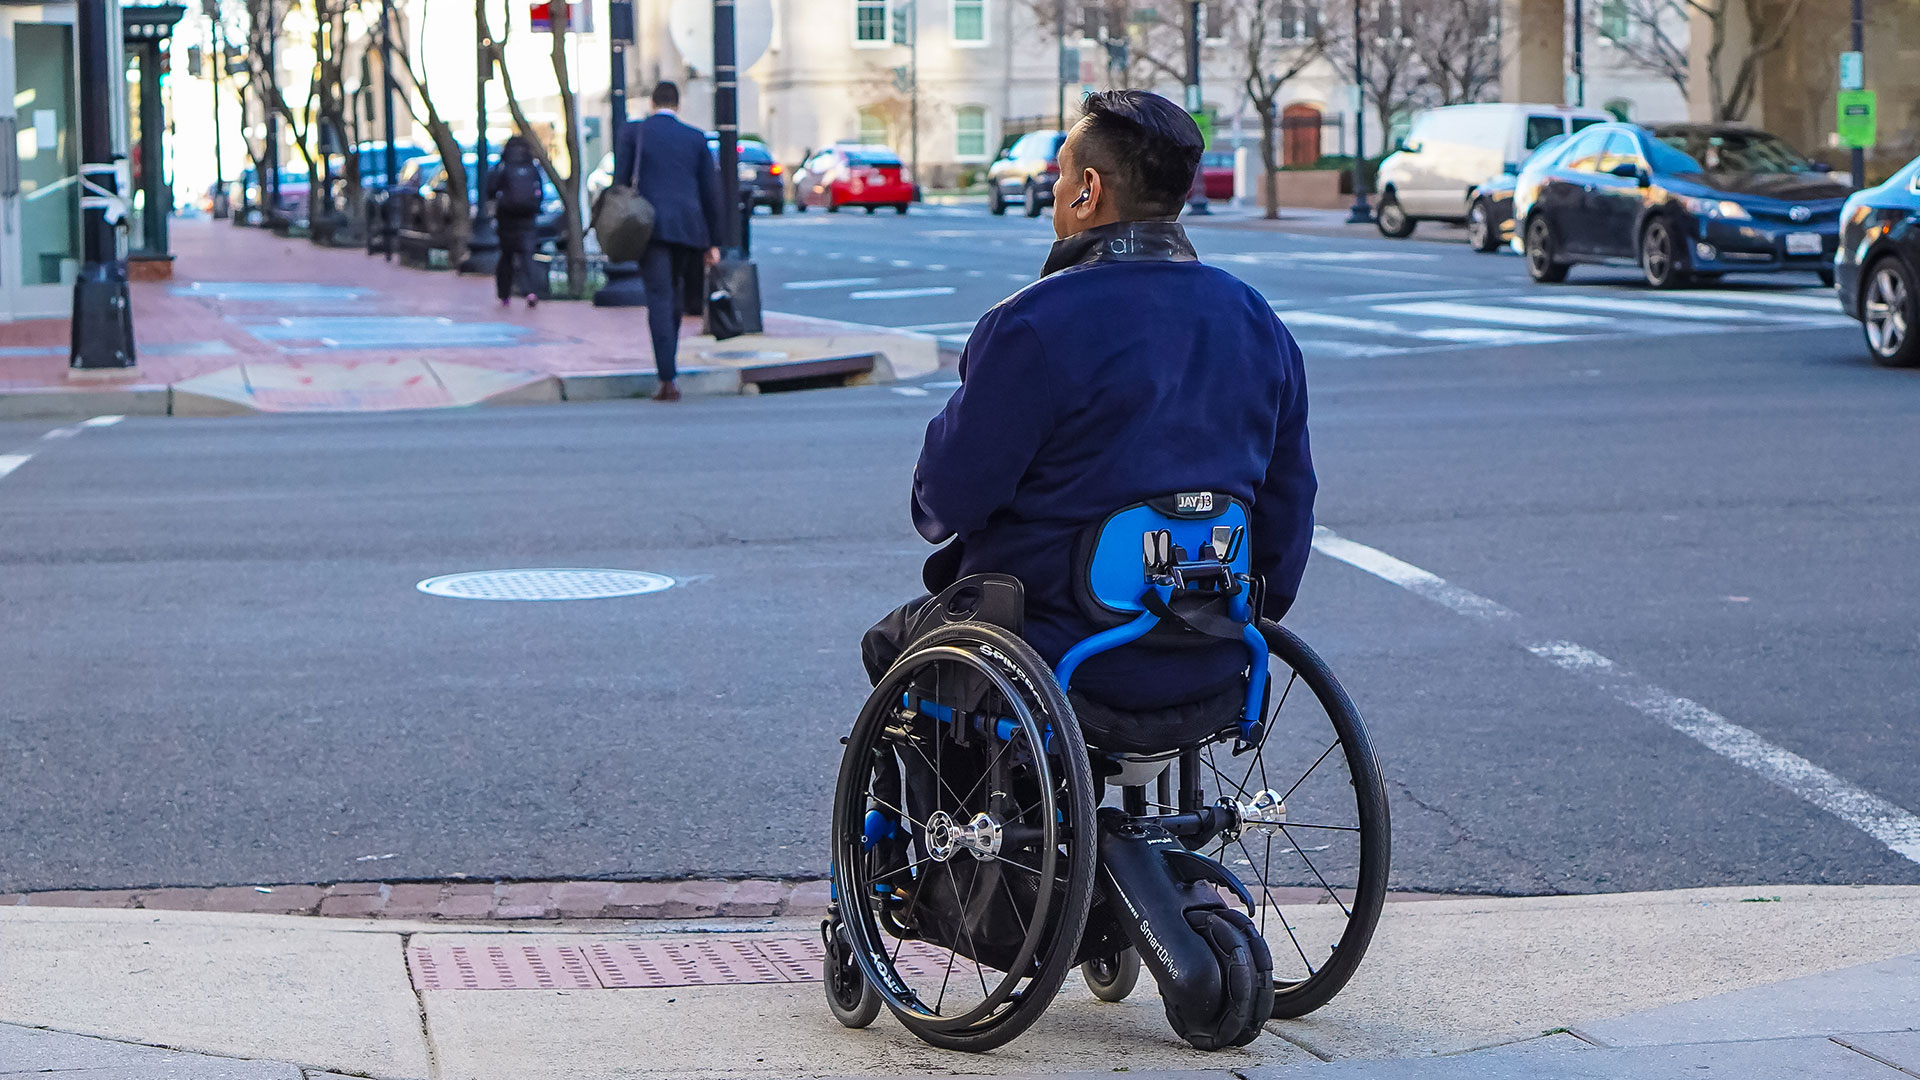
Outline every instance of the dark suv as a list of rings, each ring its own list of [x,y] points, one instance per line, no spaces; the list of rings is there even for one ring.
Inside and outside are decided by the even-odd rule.
[[[1059,174],[1058,154],[1066,134],[1058,130],[1040,130],[1021,136],[989,167],[987,175],[989,208],[994,215],[1004,215],[1010,201],[1017,199],[1022,203],[1026,216],[1037,217],[1043,208],[1053,203],[1053,186]]]

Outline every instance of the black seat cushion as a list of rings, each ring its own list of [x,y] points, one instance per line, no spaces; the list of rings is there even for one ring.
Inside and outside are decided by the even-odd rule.
[[[1156,754],[1196,745],[1239,724],[1246,691],[1246,682],[1238,677],[1192,701],[1152,710],[1136,711],[1116,708],[1073,689],[1068,696],[1087,743],[1092,747],[1113,752]]]

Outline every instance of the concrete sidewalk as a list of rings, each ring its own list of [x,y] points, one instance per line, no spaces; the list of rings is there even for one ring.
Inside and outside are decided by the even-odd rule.
[[[253,412],[350,411],[445,407],[490,402],[559,402],[645,395],[657,386],[644,308],[597,308],[579,301],[499,307],[491,278],[412,269],[352,250],[330,249],[223,222],[188,219],[175,225],[176,277],[131,286],[138,369],[126,376],[74,378],[67,368],[69,321],[61,318],[0,323],[0,418],[118,414],[222,415]],[[719,342],[700,334],[698,320],[684,320],[679,359],[684,392],[729,393],[850,381],[882,381],[931,373],[938,365],[938,342],[930,335],[768,312],[763,333]]]
[[[1361,974],[1334,1003],[1302,1021],[1274,1022],[1250,1048],[1207,1054],[1190,1050],[1169,1032],[1148,979],[1127,1003],[1100,1004],[1072,977],[1048,1015],[1008,1048],[972,1057],[920,1045],[889,1017],[858,1033],[832,1022],[795,944],[818,937],[817,921],[776,919],[481,927],[268,915],[19,907],[0,907],[0,1025],[0,1074],[67,1068],[99,1080],[199,1077],[313,1080],[326,1073],[442,1080],[590,1080],[662,1077],[854,1077],[956,1074],[1043,1076],[1106,1074],[1260,1078],[1811,1076],[1900,1078],[1920,1070],[1920,887],[1780,887],[1390,904]],[[645,953],[706,958],[709,985],[678,985],[655,970],[651,988],[605,989],[640,969],[620,959]],[[712,982],[717,957],[773,956],[759,976],[729,986]],[[1314,913],[1302,910],[1291,921],[1310,930]]]

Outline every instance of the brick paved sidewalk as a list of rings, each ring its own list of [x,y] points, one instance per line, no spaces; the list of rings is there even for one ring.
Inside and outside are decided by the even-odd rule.
[[[239,402],[232,410],[301,411],[467,404],[517,390],[524,400],[567,400],[567,381],[616,377],[586,397],[625,396],[651,388],[654,369],[643,308],[596,308],[583,301],[499,306],[489,277],[410,269],[353,249],[329,249],[230,223],[187,219],[175,225],[175,278],[131,286],[139,370],[131,379],[77,382],[67,371],[68,320],[49,319],[0,324],[0,396],[56,392],[62,395],[167,388]],[[739,371],[819,363],[823,358],[881,354],[886,368],[914,374],[938,364],[932,338],[769,312],[764,334],[720,343],[699,335],[699,320],[683,320],[680,365],[697,382],[702,371],[734,375],[713,385],[740,389]]]

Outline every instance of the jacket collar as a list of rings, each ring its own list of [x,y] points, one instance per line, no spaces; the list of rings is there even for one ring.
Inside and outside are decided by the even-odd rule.
[[[1182,226],[1176,222],[1158,221],[1123,221],[1090,228],[1053,244],[1040,274],[1043,278],[1063,269],[1103,262],[1197,262],[1197,256]]]

